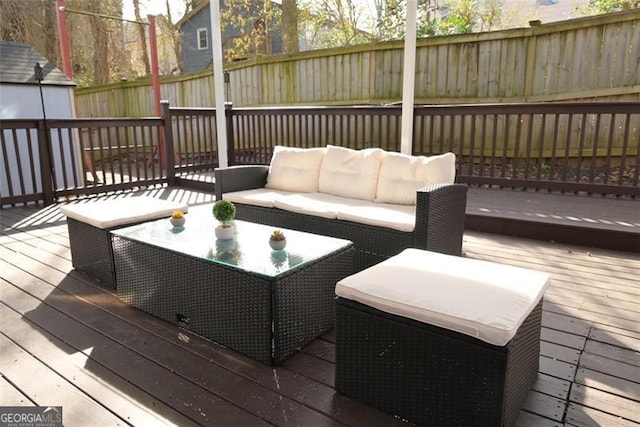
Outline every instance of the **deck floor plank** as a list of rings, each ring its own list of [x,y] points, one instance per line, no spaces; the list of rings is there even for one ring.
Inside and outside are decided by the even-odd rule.
[[[551,420],[561,422],[563,419],[566,407],[566,400],[557,398],[552,396],[534,391],[532,391],[527,398],[523,406],[524,410],[534,413]]]
[[[3,406],[34,406],[34,402],[32,401],[24,394],[12,384],[9,381],[3,374],[0,378],[0,394]]]
[[[640,371],[640,352],[636,351],[616,345],[612,345],[596,341],[589,339],[585,347],[585,352],[605,357],[621,362],[639,367]]]
[[[558,344],[542,341],[541,344],[541,355],[554,359],[562,361],[571,364],[575,365],[578,363],[580,355],[580,351],[575,349]]]
[[[0,284],[3,297],[11,300],[11,308],[53,336],[74,348],[76,352],[83,352],[92,363],[87,366],[90,373],[93,361],[108,369],[150,394],[165,404],[178,410],[185,416],[201,424],[216,423],[244,422],[248,424],[268,425],[258,417],[177,375],[171,368],[164,367],[148,359],[131,349],[103,335],[97,330],[87,326],[70,313],[56,310],[48,304],[4,282]],[[88,315],[105,324],[112,324],[113,319],[103,319],[92,307],[78,304],[78,308],[86,310]],[[53,296],[50,303],[57,301],[70,305],[74,303],[71,298],[58,298]],[[140,331],[126,329],[122,332],[136,336]]]
[[[0,309],[2,338],[13,346],[19,356],[49,372],[122,423],[147,424],[125,416],[128,400],[138,407],[138,417],[150,416],[176,424],[221,424],[234,426],[247,424],[378,426],[406,425],[400,419],[334,392],[335,333],[332,329],[277,367],[269,367],[119,302],[112,290],[103,288],[84,275],[72,269],[66,222],[56,206],[5,209],[0,216]],[[541,336],[540,373],[516,426],[605,425],[637,425],[640,381],[637,357],[640,347],[640,333],[636,314],[640,314],[639,254],[468,231],[464,235],[463,253],[468,257],[547,271],[553,280],[545,298]],[[1,369],[0,404],[22,401],[29,405],[33,385],[21,376],[16,382]],[[196,192],[161,189],[160,195],[192,203],[194,208],[209,209],[212,198]],[[194,408],[214,412],[216,406],[232,413],[226,417],[205,420]],[[159,377],[168,380],[181,396],[170,395],[170,391],[153,383]],[[64,405],[65,425],[84,425],[66,417],[73,407]],[[5,327],[5,318],[11,321],[11,327]]]
[[[637,383],[640,388],[640,369],[636,366],[617,361],[609,358],[589,353],[583,353],[580,362],[579,367],[588,369],[600,372]]]
[[[613,414],[636,423],[640,423],[640,404],[636,401],[612,394],[593,388],[588,387],[578,384],[574,384],[570,396],[571,402],[599,410],[606,413]]]
[[[584,368],[580,368],[577,370],[575,382],[588,387],[600,390],[640,402],[640,385],[634,382],[621,378],[616,377],[599,372]]]
[[[632,421],[624,419],[618,416],[600,411],[596,409],[573,403],[569,403],[566,418],[566,422],[568,426],[585,427],[637,427],[638,424]]]
[[[27,321],[27,319],[3,305],[0,305],[0,315],[7,324],[3,328],[3,333],[16,344],[39,360],[45,360],[50,368],[63,377],[72,380],[73,384],[93,399],[128,422],[137,425],[159,425],[172,423],[183,426],[197,425],[171,408],[134,386],[130,382],[119,376],[92,360],[90,356],[69,346],[41,328]],[[39,333],[30,333],[33,328]],[[167,414],[163,418],[157,414]],[[102,381],[95,380],[100,377]]]
[[[577,368],[577,365],[572,364],[551,358],[547,357],[540,357],[540,366],[539,371],[542,373],[559,378],[564,380],[571,381],[575,378],[575,372]]]
[[[540,372],[532,388],[534,390],[560,399],[567,400],[570,391],[571,381],[565,380]]]
[[[558,330],[549,328],[543,326],[541,330],[541,340],[562,345],[572,349],[583,350],[587,337],[565,332]]]
[[[589,339],[600,342],[623,347],[640,353],[640,339],[635,337],[617,335],[613,336],[610,332],[602,330],[598,328],[593,328],[589,335]]]
[[[59,375],[2,334],[0,338],[0,364],[3,376],[7,377],[12,383],[20,385],[20,390],[39,406],[63,406],[63,420],[70,425],[81,425],[89,420],[98,425],[114,425],[123,424],[124,420],[93,400],[82,391],[69,383],[67,379]]]

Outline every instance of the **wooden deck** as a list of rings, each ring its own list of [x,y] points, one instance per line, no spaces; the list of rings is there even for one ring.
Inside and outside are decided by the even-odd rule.
[[[336,394],[333,388],[334,345],[331,331],[276,368],[266,366],[189,333],[121,303],[113,293],[98,286],[72,268],[65,219],[56,208],[15,208],[0,210],[0,405],[62,405],[65,426],[153,425],[222,425],[226,426],[301,425],[393,426],[407,424],[354,400]],[[640,254],[598,249],[466,231],[463,248],[465,256],[543,270],[552,275],[552,284],[545,295],[539,376],[519,419],[519,426],[631,426],[640,424]],[[214,196],[189,190],[160,188],[148,191],[154,196],[187,202],[195,209],[208,209]]]

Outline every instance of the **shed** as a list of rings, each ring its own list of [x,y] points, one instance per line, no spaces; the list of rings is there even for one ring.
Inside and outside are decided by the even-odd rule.
[[[47,119],[64,119],[75,118],[74,93],[75,83],[28,44],[16,42],[0,41],[0,120],[14,119],[29,120],[43,120],[43,104]],[[1,141],[0,158],[0,197],[15,196],[41,192],[40,154],[38,148],[37,129],[32,129],[29,133],[4,130]],[[69,179],[74,171],[81,177],[81,164],[73,159],[81,159],[78,147],[74,147],[67,135],[59,136],[57,132],[50,132],[51,151],[56,184],[65,182],[63,173],[67,173]],[[34,68],[38,62],[43,69],[43,79],[40,85],[35,76]],[[42,88],[42,99],[40,92]]]

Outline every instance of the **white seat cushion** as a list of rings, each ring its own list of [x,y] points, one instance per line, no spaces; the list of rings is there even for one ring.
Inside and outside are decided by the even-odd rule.
[[[338,211],[357,204],[362,201],[323,193],[301,193],[279,198],[274,204],[275,207],[291,212],[312,215],[332,219],[337,219]]]
[[[450,152],[440,155],[427,157],[423,156],[411,156],[399,153],[386,153],[381,164],[375,201],[378,202],[400,204],[416,204],[416,191],[430,184],[445,183],[453,184],[455,177],[455,154]]]
[[[341,220],[346,220],[364,224],[383,227],[406,232],[412,232],[415,228],[415,217],[416,207],[412,205],[404,205],[375,203],[368,201],[362,201],[357,205],[343,207],[338,211],[337,218]]]
[[[549,283],[549,276],[542,272],[489,262],[458,257],[415,249],[406,249],[401,253],[367,269],[339,281],[335,289],[338,296],[357,301],[380,310],[472,336],[497,346],[504,346],[512,339],[523,322],[541,299]]]
[[[273,208],[275,200],[281,197],[291,195],[295,193],[264,188],[260,188],[256,189],[246,190],[222,194],[222,199],[234,203]]]
[[[122,225],[131,224],[161,218],[165,216],[169,217],[173,211],[178,210],[184,212],[188,212],[188,205],[184,203],[170,201],[149,197],[132,197],[101,201],[89,201],[81,203],[77,203],[61,206],[60,211],[68,217],[91,225],[101,229],[106,229],[116,227]]]
[[[320,171],[318,192],[346,197],[373,201],[376,196],[376,192],[381,161],[385,151],[378,149],[370,149],[356,150],[327,145],[326,152]]]
[[[308,148],[310,149],[275,146],[267,178],[266,188],[294,192],[317,192],[320,169],[322,163],[325,155],[325,148]]]

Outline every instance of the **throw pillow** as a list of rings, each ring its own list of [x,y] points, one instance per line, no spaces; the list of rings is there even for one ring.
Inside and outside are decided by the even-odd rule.
[[[455,178],[455,154],[450,152],[441,155],[431,156],[412,156],[399,153],[387,153],[381,165],[375,202],[402,204],[415,204],[417,190],[431,184],[442,183],[453,183]]]
[[[272,157],[265,187],[270,189],[294,192],[317,192],[320,168],[325,155],[325,148],[298,148],[279,146],[275,146]]]

